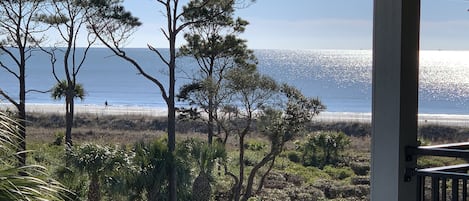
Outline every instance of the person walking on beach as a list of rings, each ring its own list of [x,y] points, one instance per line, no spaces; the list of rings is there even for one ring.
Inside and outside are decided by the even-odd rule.
[[[107,99],[105,102],[105,106],[107,109],[108,104]]]

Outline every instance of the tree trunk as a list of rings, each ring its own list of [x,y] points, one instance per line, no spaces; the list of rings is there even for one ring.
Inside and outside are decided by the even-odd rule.
[[[73,146],[72,139],[72,129],[73,125],[74,109],[74,101],[73,97],[70,97],[70,95],[67,95],[66,100],[66,125],[65,142],[66,150],[68,150]]]
[[[19,126],[18,131],[20,137],[19,141],[19,145],[17,148],[17,152],[19,152],[18,156],[18,166],[25,166],[26,164],[26,151],[25,153],[26,147],[26,113],[25,106],[24,102],[23,102],[19,104],[18,113],[18,122]]]
[[[240,200],[243,183],[244,177],[244,139],[244,135],[242,134],[240,135],[239,144],[239,149],[240,147],[239,154],[239,181],[237,186],[236,186],[234,198],[235,201],[239,201]]]
[[[156,181],[154,185],[153,185],[151,189],[147,189],[147,196],[148,201],[157,201],[161,199],[161,194],[160,189],[161,189],[159,185],[155,185],[158,183]]]
[[[275,161],[276,157],[275,157],[271,160],[271,164],[270,164],[268,169],[264,174],[260,180],[258,187],[256,191],[257,194],[259,194],[262,189],[264,185],[265,180],[268,175],[271,171],[275,163]]]
[[[198,176],[194,181],[194,182],[192,186],[192,201],[209,201],[211,197],[211,188],[210,183],[209,176],[203,172],[200,172]]]
[[[255,176],[260,168],[262,167],[273,158],[273,154],[271,153],[270,153],[264,157],[259,163],[254,166],[250,173],[248,177],[248,181],[245,192],[242,199],[240,200],[245,201],[246,201],[251,197],[254,180]]]
[[[168,165],[169,165],[169,176],[168,180],[169,190],[169,200],[172,201],[176,201],[177,199],[177,181],[176,162],[175,141],[175,113],[174,102],[172,107],[168,107],[168,148],[170,156],[169,158],[170,160]]]
[[[175,74],[176,62],[176,32],[174,32],[175,28],[173,27],[169,27],[171,31],[170,33],[170,37],[169,41],[170,45],[170,61],[168,66],[169,70],[169,94],[167,102],[168,108],[168,149],[171,155],[170,159],[169,177],[169,201],[177,201],[177,176],[175,158],[176,137],[175,128],[176,122],[175,111],[176,113],[175,106],[175,86],[176,78]],[[173,25],[176,26],[176,22],[173,22]]]
[[[101,196],[99,180],[99,176],[96,172],[95,174],[89,175],[91,176],[91,180],[89,185],[88,194],[88,201],[99,201],[101,200]]]
[[[26,102],[26,83],[25,78],[26,80],[25,71],[26,63],[26,58],[24,54],[24,48],[20,48],[21,59],[20,72],[19,80],[20,84],[19,91],[19,103],[17,106],[18,111],[19,127],[19,136],[21,137],[17,151],[21,153],[19,155],[18,153],[18,158],[19,166],[25,166],[26,164],[26,151],[25,153],[26,147],[26,110],[25,106]]]
[[[213,113],[214,109],[213,102],[213,97],[211,94],[209,98],[208,109],[208,120],[207,124],[208,128],[208,144],[211,145],[213,140],[214,130],[213,131],[214,123]]]

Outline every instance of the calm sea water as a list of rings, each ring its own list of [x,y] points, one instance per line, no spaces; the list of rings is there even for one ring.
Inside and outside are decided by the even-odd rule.
[[[258,67],[261,72],[271,76],[280,82],[284,82],[297,86],[305,95],[313,97],[319,97],[328,108],[328,112],[371,112],[371,51],[367,50],[255,50],[259,63]],[[160,92],[154,84],[144,78],[129,64],[111,54],[107,49],[96,48],[91,50],[78,77],[79,82],[84,85],[87,95],[84,101],[78,101],[79,104],[94,104],[103,105],[105,101],[112,105],[164,107]],[[469,114],[469,52],[461,51],[421,51],[420,82],[420,113],[439,114]],[[33,52],[27,71],[27,89],[45,90],[50,89],[54,84],[49,57],[42,52]],[[129,49],[128,53],[136,58],[146,70],[160,79],[167,80],[167,71],[159,66],[163,66],[154,53],[144,49]],[[195,61],[190,58],[181,58],[178,63],[178,86],[188,82],[188,77],[196,67]],[[12,94],[17,92],[17,82],[5,70],[0,70],[0,87],[5,91]],[[29,93],[27,97],[28,103],[63,103],[51,99],[49,94]],[[1,61],[7,64],[12,62],[4,55],[0,55]]]

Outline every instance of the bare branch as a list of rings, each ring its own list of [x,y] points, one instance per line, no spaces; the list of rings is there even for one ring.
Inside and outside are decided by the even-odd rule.
[[[20,104],[17,102],[7,94],[1,89],[0,90],[0,95],[1,95],[6,99],[12,104],[16,107],[17,107],[18,109]]]
[[[169,37],[169,36],[163,28],[160,28],[161,31],[167,40],[171,39]]]
[[[50,51],[49,51],[42,47],[40,47],[42,51],[48,54],[49,54],[51,63],[52,71],[52,73],[54,77],[57,82],[60,82],[60,80],[57,75],[55,69],[55,65],[57,60],[56,58],[55,51],[58,49],[54,48]]]
[[[116,55],[120,57],[130,63],[136,68],[139,73],[152,82],[159,88],[162,94],[162,96],[166,103],[170,102],[169,101],[169,97],[165,89],[163,84],[158,80],[147,73],[142,68],[137,61],[126,55],[125,51],[119,48],[118,46],[118,42],[115,40],[111,40],[113,43],[113,45],[109,44],[101,35],[99,31],[96,26],[92,26],[91,28],[96,34],[97,32],[96,37],[109,49]],[[112,39],[114,39],[113,36]]]
[[[0,66],[6,70],[8,72],[14,76],[18,79],[19,79],[19,75],[15,72],[10,69],[10,68],[3,64],[4,63],[0,61]]]
[[[15,63],[15,64],[19,66],[20,65],[20,61],[17,58],[9,49],[4,46],[1,46],[0,49],[2,49]]]
[[[149,45],[147,45],[150,50],[156,53],[163,62],[167,65],[169,65],[169,63],[164,57],[159,50],[158,50],[152,46],[148,44]]]
[[[90,34],[88,34],[88,46],[85,48],[84,55],[83,55],[81,60],[76,71],[73,72],[74,76],[76,76],[82,67],[89,51],[89,50],[94,42],[96,41],[96,38],[93,40],[91,42],[89,38]]]
[[[39,90],[33,89],[29,89],[31,90],[27,90],[25,93],[35,92],[38,93],[48,93],[52,92],[52,89],[50,89],[46,91]]]

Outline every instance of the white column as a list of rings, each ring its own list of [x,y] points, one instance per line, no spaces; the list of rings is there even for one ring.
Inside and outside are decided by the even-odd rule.
[[[418,85],[419,36],[420,8],[420,0],[374,0],[373,60],[373,67],[372,134],[371,201],[416,201],[416,178],[405,181],[405,174],[406,168],[415,166],[415,161],[406,161],[405,152],[405,146],[417,146]]]

